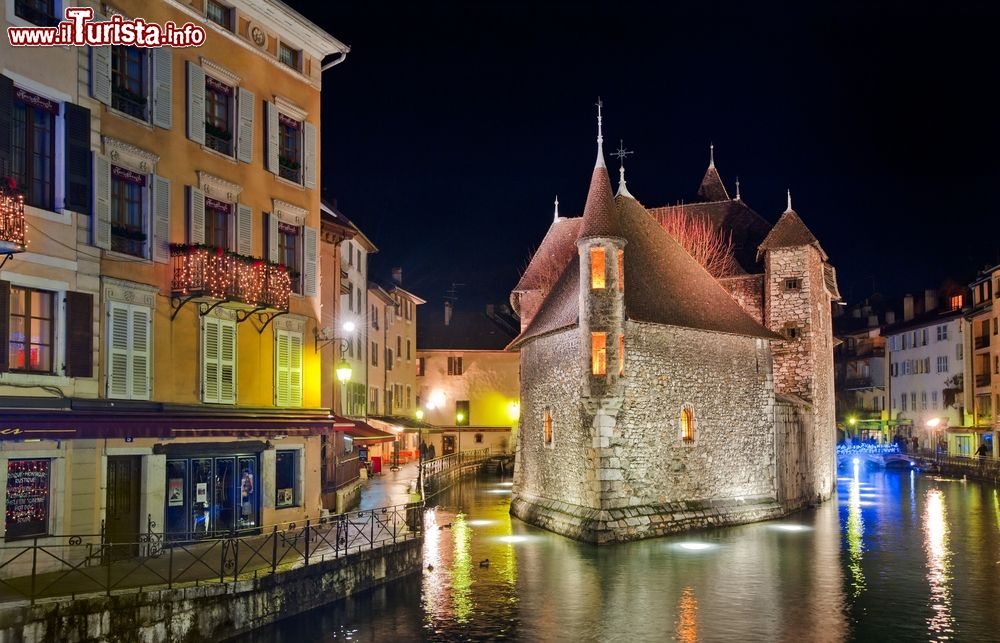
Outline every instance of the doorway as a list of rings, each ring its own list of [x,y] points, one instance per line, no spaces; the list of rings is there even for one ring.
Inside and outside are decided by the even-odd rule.
[[[138,555],[139,550],[141,479],[141,456],[109,456],[107,470],[105,541],[112,545],[108,548],[109,556],[114,560]]]
[[[455,453],[456,448],[456,437],[453,435],[442,435],[442,455],[447,455]]]

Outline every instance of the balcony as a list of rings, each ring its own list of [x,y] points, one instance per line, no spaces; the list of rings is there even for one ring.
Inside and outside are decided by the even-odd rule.
[[[990,343],[990,335],[982,335],[974,338],[974,349],[980,349],[989,347]]]
[[[856,377],[854,378],[847,378],[845,381],[845,388],[849,390],[866,389],[873,388],[873,381],[871,377]]]
[[[25,241],[24,195],[17,191],[13,179],[8,179],[0,184],[0,254],[9,255],[22,252],[26,250]]]
[[[301,183],[300,172],[301,168],[299,163],[283,156],[279,156],[279,176],[295,183]]]
[[[172,292],[175,299],[183,299],[179,305],[175,305],[175,313],[187,301],[196,298],[215,300],[217,304],[230,302],[252,306],[253,312],[274,311],[287,311],[292,282],[292,276],[285,266],[235,254],[222,249],[200,245],[172,244],[171,249],[173,271]]]
[[[976,387],[985,387],[990,385],[991,381],[991,373],[985,373],[983,374],[977,374],[975,377]]]

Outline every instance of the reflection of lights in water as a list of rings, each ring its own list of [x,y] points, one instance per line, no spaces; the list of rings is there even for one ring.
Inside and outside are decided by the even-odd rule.
[[[927,621],[932,640],[939,635],[942,640],[950,638],[949,634],[953,632],[951,612],[951,600],[949,567],[951,554],[948,547],[948,529],[943,494],[939,489],[927,490],[924,523],[925,542],[924,547],[927,555],[928,581],[930,588],[930,606],[933,614]]]
[[[771,526],[771,528],[776,530],[788,532],[799,532],[810,531],[813,529],[804,525],[792,524],[776,524]]]
[[[998,497],[998,491],[994,488],[993,495],[993,501],[994,509],[998,527],[1000,527],[1000,497]]]
[[[694,594],[694,590],[691,586],[683,588],[678,607],[678,612],[679,616],[676,629],[677,633],[677,640],[686,643],[693,643],[698,640],[697,623],[697,617],[698,603]]]
[[[849,477],[838,477],[837,480],[843,482],[851,482],[853,479]]]
[[[497,483],[500,485],[498,486],[511,487],[513,486],[513,482],[509,481],[507,482],[503,482]]]
[[[513,490],[509,489],[490,489],[486,492],[492,494],[511,494]]]
[[[498,521],[493,520],[479,519],[476,519],[467,521],[467,525],[476,527],[490,525],[495,523]]]
[[[860,459],[856,457],[855,456],[852,460],[852,463],[857,466],[860,462]]]
[[[472,581],[471,571],[472,565],[470,550],[471,538],[471,533],[464,514],[456,514],[452,524],[452,530],[454,545],[454,554],[452,572],[452,597],[456,622],[465,623],[472,611],[471,589]]]
[[[424,519],[423,546],[423,562],[425,569],[429,566],[436,567],[441,567],[440,554],[440,533],[435,508],[425,510]],[[424,613],[429,622],[432,617],[436,613],[442,597],[446,590],[439,578],[432,575],[425,575],[423,597],[425,607]]]
[[[502,536],[495,539],[499,542],[510,544],[517,544],[527,542],[531,540],[531,536],[521,535],[509,535],[505,536]]]
[[[854,481],[851,483],[848,504],[847,536],[849,559],[848,567],[852,578],[853,595],[856,599],[865,589],[866,583],[862,568],[863,540],[864,526],[861,511],[859,469],[857,462],[855,462],[854,471]]]
[[[703,542],[686,541],[684,542],[678,543],[674,546],[687,551],[702,551],[716,548],[718,545]]]

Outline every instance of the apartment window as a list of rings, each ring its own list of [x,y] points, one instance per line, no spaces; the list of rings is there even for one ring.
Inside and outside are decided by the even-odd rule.
[[[152,368],[152,312],[150,308],[112,301],[109,305],[107,366],[108,370],[106,381],[108,398],[150,400],[150,379]]]
[[[956,344],[956,358],[958,361],[962,361],[964,357],[964,348],[962,343]]]
[[[618,342],[618,364],[619,376],[624,376],[624,335],[619,333]]]
[[[412,396],[412,388],[408,384],[405,388],[406,392],[405,397],[405,408],[407,409],[411,408]]]
[[[801,278],[785,278],[783,285],[783,289],[787,291],[794,291],[801,290]]]
[[[379,330],[379,312],[377,306],[372,305],[371,310],[372,329]]]
[[[234,88],[206,75],[205,80],[205,140],[206,146],[228,156],[233,156],[233,108]]]
[[[901,402],[900,408],[902,412],[906,412],[908,410],[907,407],[907,395],[904,393],[900,398],[900,404]]]
[[[348,286],[347,301],[348,306],[348,310],[354,312],[354,290],[353,283],[348,282]]]
[[[798,325],[794,322],[790,322],[785,325],[784,330],[784,334],[788,340],[793,340],[797,339],[801,337],[801,330]]]
[[[376,342],[372,342],[371,347],[371,360],[372,366],[378,366],[378,346]]]
[[[1000,356],[994,356],[994,374],[1000,374]]]
[[[459,376],[463,374],[463,358],[459,356],[460,357],[453,357],[449,356],[448,359],[448,375],[452,375]]]
[[[148,102],[148,90],[147,49],[130,46],[112,46],[112,108],[141,120],[148,120],[147,110]]]
[[[393,353],[392,349],[386,348],[386,357],[385,366],[386,370],[392,370],[394,361],[393,358]]]
[[[928,343],[928,337],[929,333],[927,328],[922,329],[920,334],[921,338],[921,346],[926,346]]]
[[[931,396],[931,407],[934,411],[938,409],[938,391],[932,391]]]
[[[484,441],[484,435],[481,433],[476,433],[474,436],[474,440],[476,444],[482,444]]]
[[[236,321],[212,317],[203,317],[202,348],[202,398],[205,403],[235,404],[236,383],[237,328]]]
[[[284,64],[296,70],[301,70],[301,51],[293,48],[282,42],[279,46],[279,61]]]
[[[408,361],[412,359],[411,354],[411,340],[407,338],[406,343],[406,358]]]
[[[683,441],[690,442],[694,440],[695,436],[695,419],[693,409],[689,407],[684,407],[681,411],[680,419],[681,437]]]
[[[293,292],[301,293],[301,252],[299,247],[301,232],[301,227],[278,221],[278,252],[279,262],[285,265],[289,272]]]
[[[456,407],[455,418],[456,426],[469,426],[470,422],[470,404],[468,400],[456,401]]]
[[[605,375],[607,370],[606,347],[606,333],[601,332],[599,333],[591,333],[592,337],[592,375]]]
[[[402,340],[401,336],[397,335],[396,350],[396,355],[400,357],[401,357],[403,353],[402,350]]]
[[[936,328],[936,335],[937,341],[943,341],[948,339],[948,329],[947,325],[941,325]]]
[[[921,409],[923,410],[927,410],[928,406],[928,397],[926,392],[922,392],[921,395]]]
[[[302,160],[302,123],[279,112],[278,120],[279,142],[278,153],[279,175],[288,180],[298,183],[302,182],[301,164]]]
[[[233,31],[232,8],[223,5],[213,0],[207,0],[206,13],[208,19],[218,25],[230,31]]]
[[[998,318],[994,317],[993,320],[993,335],[997,335],[998,333]]]
[[[50,26],[54,26],[59,22],[60,17],[55,16],[55,4],[54,0],[15,0],[15,15],[33,24],[45,27]]]
[[[591,289],[604,289],[606,286],[606,271],[605,250],[602,248],[590,248],[591,279]]]
[[[923,373],[929,373],[931,372],[930,365],[930,357],[926,357],[923,361]]]
[[[623,254],[623,250],[618,250],[617,253],[618,281],[618,290],[623,292],[624,288],[624,273]]]
[[[54,307],[55,295],[51,292],[15,286],[10,286],[10,295],[8,368],[13,371],[52,373],[54,368]]]
[[[375,387],[371,387],[369,391],[369,406],[370,412],[374,413],[378,413],[379,389]]]
[[[902,341],[902,350],[907,350],[908,346],[908,335],[904,333],[901,337]]]
[[[51,461],[45,457],[35,459],[8,459],[8,465],[6,492],[5,531],[7,540],[44,536],[49,534]]]
[[[283,407],[301,407],[303,403],[303,341],[301,333],[283,330],[275,330],[275,363],[276,367],[275,378],[275,405]]]
[[[937,373],[948,373],[948,356],[937,356]]]
[[[295,507],[298,487],[298,450],[283,449],[275,451],[275,508]]]
[[[963,295],[955,295],[950,298],[951,309],[956,310],[961,308],[963,304]]]
[[[219,248],[229,249],[230,243],[230,228],[232,213],[232,204],[205,197],[204,201],[205,207],[205,244]]]
[[[545,409],[543,416],[543,440],[545,446],[553,446],[553,422],[550,409]]]
[[[910,402],[912,409],[912,410],[916,411],[917,409],[917,397],[916,392],[912,392],[910,395]]]
[[[11,176],[17,183],[18,188],[23,192],[26,204],[49,210],[53,210],[54,196],[55,153],[55,118],[59,111],[59,104],[16,87],[12,106],[11,157]]]
[[[146,215],[143,196],[146,183],[146,176],[112,164],[111,169],[111,250],[144,258],[147,238]]]
[[[425,358],[421,357],[416,359],[416,376],[420,377],[425,375]]]

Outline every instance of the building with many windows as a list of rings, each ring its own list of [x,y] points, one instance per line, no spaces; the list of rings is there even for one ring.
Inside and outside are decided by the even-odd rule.
[[[834,317],[834,332],[839,342],[834,349],[837,422],[844,434],[863,439],[891,440],[892,436],[888,421],[888,408],[886,392],[887,382],[885,339],[881,334],[881,326],[895,323],[894,311],[880,311],[867,300]]]
[[[0,170],[17,181],[27,198],[27,252],[0,271],[0,311],[8,345],[0,385],[3,405],[14,408],[2,418],[6,461],[7,537],[102,532],[108,541],[137,542],[139,534],[161,533],[167,540],[260,529],[262,525],[319,516],[323,508],[318,472],[324,455],[322,440],[352,425],[333,415],[323,397],[333,378],[313,341],[321,325],[319,155],[321,81],[324,59],[347,54],[347,47],[279,1],[191,2],[118,0],[94,6],[98,15],[140,16],[149,22],[197,23],[207,29],[204,45],[188,49],[120,47],[1,50],[0,137]],[[6,18],[8,24],[52,20],[33,2],[33,14]],[[10,502],[28,497],[32,509],[22,521]]]
[[[984,443],[992,457],[1000,457],[1000,452],[996,435],[1000,421],[997,412],[1000,406],[1000,309],[994,302],[1000,294],[1000,266],[983,269],[975,281],[970,284],[971,301],[964,318],[966,334],[964,350],[971,357],[964,364],[966,383],[964,401],[967,411],[967,421],[965,430],[951,429],[948,441],[949,453],[957,455],[972,455]]]

